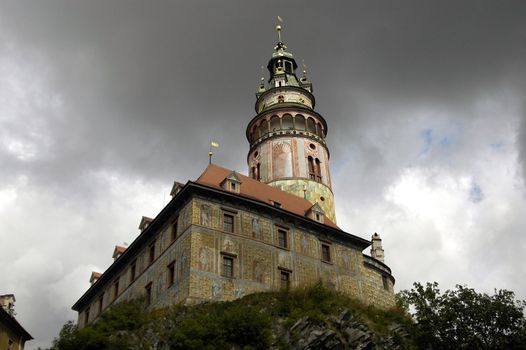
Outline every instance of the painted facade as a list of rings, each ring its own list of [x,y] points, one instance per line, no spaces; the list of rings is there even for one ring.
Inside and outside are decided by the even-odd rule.
[[[388,266],[383,263],[384,254],[379,236],[375,234],[370,257],[362,253],[372,242],[343,231],[336,224],[334,201],[329,167],[330,154],[326,144],[327,124],[324,118],[314,110],[315,100],[305,71],[299,80],[294,73],[298,65],[283,43],[279,42],[268,64],[271,79],[259,86],[256,104],[257,115],[248,123],[246,133],[250,146],[247,158],[250,176],[244,176],[234,171],[210,164],[198,179],[183,184],[176,182],[171,193],[172,199],[154,219],[142,217],[139,235],[128,248],[118,247],[114,250],[114,262],[103,274],[93,273],[90,287],[72,307],[78,312],[78,325],[82,327],[97,320],[100,314],[115,303],[143,297],[150,310],[180,303],[189,304],[207,301],[223,301],[235,299],[254,292],[300,287],[319,282],[374,306],[388,308],[394,305],[394,279]]]

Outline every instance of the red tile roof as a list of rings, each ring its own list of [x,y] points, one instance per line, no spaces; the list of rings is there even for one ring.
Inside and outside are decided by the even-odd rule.
[[[240,195],[244,197],[259,201],[268,204],[272,204],[272,202],[277,202],[281,204],[280,208],[304,217],[308,210],[312,207],[312,203],[305,199],[283,191],[251,178],[240,174],[236,172],[241,182],[240,189]],[[210,164],[195,182],[199,184],[204,185],[228,192],[220,186],[221,182],[233,171],[213,164]],[[340,228],[325,215],[324,221],[324,225],[338,229]]]

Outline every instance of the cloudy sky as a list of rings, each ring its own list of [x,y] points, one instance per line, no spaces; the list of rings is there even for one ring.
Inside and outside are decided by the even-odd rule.
[[[222,144],[215,158],[217,164],[246,173],[246,124],[256,114],[253,109],[261,65],[266,65],[276,41],[274,26],[277,14],[285,19],[283,38],[300,63],[304,59],[314,86],[318,112],[326,118],[338,222],[345,231],[367,238],[376,231],[383,237],[387,263],[393,268],[398,290],[410,287],[413,281],[438,281],[443,289],[461,283],[486,292],[505,287],[526,300],[526,102],[526,3],[522,1],[352,1],[308,3],[304,1],[72,1],[0,1],[0,294],[15,293],[17,318],[35,338],[27,347],[47,346],[65,321],[76,316],[69,308],[89,286],[90,271],[108,268],[114,245],[135,239],[141,215],[155,216],[168,199],[172,182],[195,179],[206,165],[210,138]]]

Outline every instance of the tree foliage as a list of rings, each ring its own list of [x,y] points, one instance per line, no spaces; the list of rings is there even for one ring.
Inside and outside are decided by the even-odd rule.
[[[415,340],[419,347],[423,349],[526,349],[526,321],[524,315],[525,302],[516,300],[513,292],[505,290],[495,290],[495,295],[488,295],[484,293],[478,293],[473,289],[458,285],[455,290],[447,290],[441,294],[437,282],[424,285],[415,282],[412,289],[402,291],[396,295],[400,306],[412,311],[413,318],[416,322],[413,328]]]

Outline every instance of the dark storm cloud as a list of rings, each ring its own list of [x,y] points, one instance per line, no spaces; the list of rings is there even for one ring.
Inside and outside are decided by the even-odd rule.
[[[214,158],[221,165],[243,171],[248,147],[244,134],[247,122],[254,116],[255,88],[259,81],[260,66],[266,64],[276,40],[273,26],[277,14],[285,19],[283,38],[300,63],[304,59],[315,90],[318,111],[328,120],[335,199],[344,221],[350,216],[352,232],[360,234],[385,224],[384,231],[406,230],[413,240],[402,245],[403,235],[389,241],[393,248],[427,251],[430,243],[419,241],[417,231],[432,232],[437,228],[428,222],[398,227],[395,219],[384,221],[383,217],[403,218],[403,211],[384,198],[412,170],[424,179],[421,185],[437,189],[451,178],[471,178],[466,188],[459,186],[460,198],[480,207],[491,207],[497,193],[487,172],[499,166],[485,164],[484,159],[498,159],[516,150],[526,178],[526,112],[522,101],[526,88],[526,4],[522,1],[399,1],[335,2],[273,1],[254,3],[243,1],[60,1],[0,1],[0,122],[0,181],[6,185],[27,186],[15,203],[19,206],[4,220],[29,243],[40,226],[51,227],[65,215],[71,218],[58,233],[51,230],[49,240],[87,246],[95,241],[109,249],[116,240],[124,239],[129,213],[147,199],[137,195],[170,187],[171,181],[193,179],[206,167],[209,140],[216,139],[221,145]],[[41,305],[35,306],[34,318],[53,312],[54,324],[31,323],[38,338],[48,341],[70,314],[64,311],[81,292],[63,293],[59,289],[84,280],[92,263],[102,268],[109,263],[95,245],[82,254],[64,255],[56,267],[62,277],[54,277],[52,268],[44,276],[59,282],[44,287],[46,300],[63,297],[64,303],[52,311]],[[510,211],[507,227],[491,216],[484,221],[497,232],[505,232],[507,239],[520,241],[520,215]],[[485,248],[498,246],[498,234],[488,234],[464,255],[480,260]],[[41,265],[46,265],[46,255],[62,254],[42,240],[37,248],[42,252]],[[19,226],[25,210],[40,213],[34,225]],[[38,288],[36,282],[20,282],[20,288]],[[486,265],[498,261],[498,252],[493,253]],[[437,235],[428,240],[444,246]],[[509,199],[512,194],[502,193],[498,199]],[[45,211],[30,203],[44,203]],[[501,266],[505,275],[511,262]],[[25,264],[18,271],[31,272]]]

